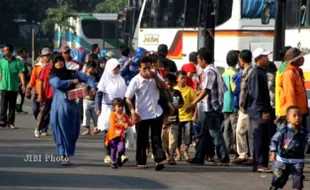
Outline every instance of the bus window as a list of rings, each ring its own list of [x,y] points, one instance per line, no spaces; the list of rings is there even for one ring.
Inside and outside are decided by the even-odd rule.
[[[300,10],[300,25],[301,27],[305,27],[306,26],[307,14],[307,0],[303,0],[301,1]]]
[[[112,39],[119,38],[120,36],[116,34],[116,23],[114,22],[106,22],[108,21],[100,23],[102,24],[102,27],[103,33],[101,38],[106,39]]]
[[[85,37],[90,38],[101,38],[102,36],[102,32],[101,21],[97,20],[82,20],[81,22],[82,30],[85,36]]]
[[[143,14],[141,24],[141,28],[168,28],[183,27],[184,25],[184,18],[185,0],[146,0],[146,5]]]
[[[198,26],[198,22],[199,6],[200,0],[186,0],[186,4],[185,21],[185,27],[188,28],[193,28]]]
[[[266,0],[242,0],[241,3],[241,17],[244,18],[254,19],[255,18],[261,18],[262,13],[266,2],[264,1]],[[276,3],[273,1],[269,1],[270,7],[270,18],[275,18],[276,8]],[[289,1],[291,0],[287,0]],[[296,4],[296,1],[295,2]]]
[[[300,8],[299,4],[301,3],[297,3],[296,0],[287,0],[286,11],[286,28],[290,29],[291,28],[297,28],[298,26],[298,17]]]
[[[231,18],[232,14],[233,4],[233,0],[217,0],[217,4],[215,8],[216,8],[216,26],[218,26],[222,24]]]
[[[168,14],[168,6],[169,0],[145,0],[147,1],[145,7],[142,17],[141,24],[140,28],[162,28],[167,26]]]

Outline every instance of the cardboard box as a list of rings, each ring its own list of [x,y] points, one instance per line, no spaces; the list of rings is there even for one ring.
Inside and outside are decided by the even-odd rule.
[[[74,100],[78,99],[83,98],[88,95],[87,91],[87,87],[81,87],[83,88],[78,88],[68,91],[67,94],[69,100]]]

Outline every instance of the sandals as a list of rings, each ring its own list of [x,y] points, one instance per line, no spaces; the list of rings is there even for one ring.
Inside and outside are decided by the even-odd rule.
[[[263,173],[272,173],[272,170],[268,168],[264,167],[260,167],[262,168],[258,168],[256,171],[256,172]]]
[[[146,169],[147,167],[147,165],[137,165],[137,168],[140,169]]]
[[[96,135],[100,133],[100,131],[97,127],[95,128],[94,129],[92,133],[94,134],[92,135]]]

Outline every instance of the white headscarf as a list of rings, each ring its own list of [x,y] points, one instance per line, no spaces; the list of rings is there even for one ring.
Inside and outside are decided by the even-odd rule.
[[[113,69],[115,69],[120,64],[117,59],[112,58],[107,61],[104,72],[99,82],[98,86],[98,90],[103,92],[107,94],[111,100],[115,98],[123,98],[125,94],[126,90],[127,86],[126,88],[125,80],[118,74],[117,75],[113,74]]]

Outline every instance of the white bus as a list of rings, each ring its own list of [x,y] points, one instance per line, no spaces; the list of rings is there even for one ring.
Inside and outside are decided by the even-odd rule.
[[[140,6],[136,6],[135,9],[139,16],[136,20],[136,25],[132,42],[133,47],[143,47],[147,49],[156,51],[159,44],[166,44],[169,48],[169,52],[168,57],[174,60],[179,68],[185,63],[187,63],[190,52],[195,51],[200,47],[207,45],[212,51],[214,47],[214,53],[215,65],[220,68],[226,67],[226,55],[228,51],[247,49],[253,50],[259,47],[263,47],[268,50],[272,50],[273,46],[274,26],[274,19],[271,19],[269,24],[263,25],[261,19],[261,13],[265,4],[265,0],[144,0]],[[271,3],[271,18],[274,18],[276,9],[275,3]],[[215,20],[215,28],[214,33],[212,30],[212,20]]]
[[[97,14],[81,13],[77,13],[75,18],[70,17],[69,21],[70,25],[74,26],[74,33],[71,29],[61,34],[58,26],[56,24],[55,28],[54,47],[58,49],[61,41],[61,45],[68,45],[72,48],[76,48],[83,47],[90,50],[92,44],[98,44],[100,48],[108,51],[112,51],[115,53],[119,53],[119,47],[124,44],[123,40],[120,35],[121,31],[118,20],[119,16],[118,14]]]
[[[310,0],[286,0],[286,10],[285,17],[286,15],[285,30],[285,45],[288,46],[296,47],[300,48],[303,52],[310,52],[310,37],[309,39],[310,33]],[[310,101],[309,103],[310,95],[310,56],[309,54],[305,56],[305,63],[302,67],[304,71],[305,83],[306,88],[308,97],[308,104],[310,108]]]

